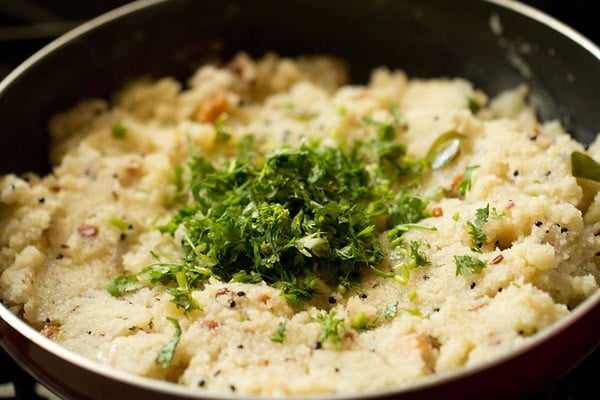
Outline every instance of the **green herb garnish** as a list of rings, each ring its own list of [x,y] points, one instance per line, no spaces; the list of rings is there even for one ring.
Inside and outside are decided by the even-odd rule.
[[[381,313],[381,318],[387,320],[394,318],[397,314],[398,308],[398,302],[394,302],[396,303],[392,303],[386,304],[382,312]]]
[[[219,144],[227,142],[231,138],[231,134],[227,131],[226,126],[227,118],[226,114],[221,113],[215,120],[214,125],[216,133],[215,138],[215,144]]]
[[[289,112],[289,114],[291,117],[300,121],[308,121],[313,119],[318,115],[312,112],[308,112],[299,108],[293,103],[289,102],[291,103],[286,103],[281,105],[282,108]]]
[[[426,266],[431,264],[426,254],[420,250],[420,243],[415,241],[409,242],[407,247],[399,248],[397,250],[405,260],[404,262],[393,267],[393,278],[397,281],[402,284],[408,283],[410,275],[410,271],[420,266]]]
[[[137,276],[133,275],[122,275],[117,278],[113,281],[107,284],[105,287],[112,296],[119,297],[128,292],[139,290],[145,286],[143,283],[138,280]]]
[[[417,299],[417,293],[414,289],[413,291],[409,292],[407,296],[409,300],[409,301],[413,302],[414,301]]]
[[[345,117],[346,116],[348,111],[346,107],[342,105],[335,105],[335,110],[337,114],[341,117]]]
[[[411,261],[415,266],[425,266],[431,264],[426,254],[420,251],[420,246],[419,242],[411,241],[409,245],[410,247],[410,253]]]
[[[398,128],[406,128],[406,123],[404,115],[402,113],[398,104],[394,103],[391,107],[391,112],[394,120],[393,121],[395,127]]]
[[[483,261],[475,257],[467,255],[461,256],[454,256],[455,263],[456,267],[456,275],[469,273],[471,274],[476,273],[480,273],[486,265]]]
[[[600,164],[591,157],[583,153],[579,152],[571,152],[571,163],[572,175],[577,178],[581,178],[595,181],[600,183]]]
[[[178,308],[182,309],[186,313],[196,310],[200,310],[200,306],[198,302],[192,296],[192,288],[186,287],[181,288],[168,288],[168,292],[172,297],[171,302],[175,304]]]
[[[342,342],[342,338],[344,333],[345,328],[343,319],[335,318],[336,314],[335,310],[332,310],[328,313],[323,311],[314,316],[313,320],[317,322],[321,325],[321,335],[319,341],[322,343],[329,341],[337,346],[341,346]]]
[[[158,353],[157,357],[155,358],[155,362],[165,368],[169,366],[171,362],[180,339],[181,333],[181,328],[178,319],[170,317],[166,318],[172,323],[175,328],[173,335],[162,347]]]
[[[422,314],[420,310],[418,309],[405,309],[405,311],[409,314],[413,316],[422,316]]]
[[[111,133],[112,137],[116,139],[120,139],[124,137],[126,133],[126,128],[122,122],[121,121],[117,121],[112,125],[111,129]]]
[[[469,221],[466,223],[467,227],[467,231],[472,239],[472,243],[471,250],[481,253],[481,249],[483,242],[487,240],[487,234],[483,231],[483,227],[488,220],[490,216],[495,219],[501,218],[505,213],[498,213],[495,207],[490,209],[489,203],[485,208],[480,208],[476,210],[475,215],[475,220],[472,222]]]
[[[128,228],[130,224],[128,222],[121,218],[116,216],[112,216],[108,221],[109,223],[118,229],[122,231],[127,229]]]
[[[468,96],[467,101],[467,106],[472,113],[475,114],[484,106],[473,96]]]
[[[390,123],[378,121],[370,117],[363,117],[363,122],[367,125],[375,128],[377,132],[377,136],[382,140],[386,140],[387,141],[391,140],[395,137],[396,133],[396,129],[397,127],[394,123]]]
[[[374,139],[367,141],[355,141],[335,147],[327,147],[318,142],[304,143],[297,148],[283,147],[266,154],[258,150],[251,137],[242,140],[237,158],[213,160],[194,155],[188,165],[186,190],[183,189],[182,171],[176,170],[176,186],[181,194],[189,191],[191,202],[183,206],[159,231],[173,236],[179,230],[183,238],[181,259],[174,262],[158,261],[138,274],[139,281],[149,285],[164,285],[177,297],[173,302],[186,311],[197,309],[191,298],[191,291],[202,286],[211,276],[220,280],[253,283],[264,282],[280,289],[285,297],[292,301],[306,300],[315,296],[324,283],[333,291],[344,292],[359,282],[362,271],[379,265],[385,256],[378,234],[392,229],[393,240],[427,216],[425,209],[427,202],[414,194],[410,185],[418,176],[425,166],[407,158],[404,145],[395,139],[395,125],[368,121],[375,131]]]
[[[174,181],[176,189],[175,198],[175,199],[179,199],[184,197],[187,193],[184,186],[184,168],[181,166],[176,166],[174,169]]]
[[[476,210],[475,220],[472,222],[468,221],[466,224],[468,233],[472,239],[472,243],[471,250],[477,252],[481,252],[481,248],[485,240],[487,240],[487,236],[483,229],[483,225],[488,221],[489,215],[489,204],[484,208],[480,208]]]
[[[279,343],[284,343],[286,339],[286,337],[287,321],[280,321],[277,327],[275,334],[271,337],[270,338],[271,341]]]
[[[471,189],[472,181],[471,183],[472,178],[472,174],[475,169],[479,168],[479,165],[476,165],[472,166],[467,166],[465,170],[459,183],[458,184],[456,189],[461,196],[465,196],[466,192],[470,190]]]
[[[189,271],[185,271],[180,263],[167,262],[161,261],[153,252],[152,254],[156,262],[144,268],[137,274],[120,276],[105,286],[111,295],[118,297],[128,292],[135,291],[147,286],[159,285],[167,287],[167,291],[172,297],[171,302],[186,313],[200,309],[200,305],[192,296],[193,289],[198,286],[199,282],[205,280],[210,276],[210,272],[205,268],[198,266]]]
[[[363,332],[369,329],[369,320],[365,312],[361,311],[351,319],[351,327],[359,332]]]

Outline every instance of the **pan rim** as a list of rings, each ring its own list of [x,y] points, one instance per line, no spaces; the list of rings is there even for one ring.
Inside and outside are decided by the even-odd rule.
[[[514,0],[483,0],[483,1],[497,5],[513,11],[517,13],[537,21],[544,25],[549,27],[576,43],[600,60],[600,47],[590,40],[590,39],[567,24],[546,13],[527,4]]]

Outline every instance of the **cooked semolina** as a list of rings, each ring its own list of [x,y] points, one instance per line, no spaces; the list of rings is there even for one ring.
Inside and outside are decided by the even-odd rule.
[[[531,341],[598,290],[600,279],[600,197],[597,183],[572,176],[570,153],[580,151],[600,160],[600,140],[585,149],[555,121],[539,121],[527,103],[527,87],[513,88],[491,99],[463,78],[411,79],[401,71],[377,68],[366,85],[348,85],[343,63],[322,56],[290,59],[271,54],[255,60],[241,53],[225,65],[204,65],[184,84],[168,77],[156,80],[145,78],[125,85],[112,99],[87,99],[50,121],[52,171],[46,176],[8,174],[0,178],[0,297],[3,303],[44,334],[72,351],[119,369],[205,391],[269,396],[364,392],[410,384],[428,376],[490,360]],[[373,227],[355,236],[372,238],[367,251],[373,261],[379,250],[383,258],[344,280],[320,274],[318,260],[334,251],[324,233],[294,241],[290,251],[316,271],[311,292],[298,300],[282,282],[244,278],[224,279],[216,272],[220,261],[211,259],[164,285],[147,277],[148,267],[177,268],[188,245],[199,258],[207,243],[189,243],[189,233],[181,225],[169,232],[161,231],[183,207],[196,201],[186,186],[192,179],[186,166],[198,154],[214,164],[237,157],[248,134],[262,153],[297,148],[305,142],[332,149],[373,138],[382,129],[393,133],[392,141],[403,144],[412,169],[389,186],[395,190],[404,186],[423,203],[423,219],[382,228],[382,217],[373,218]],[[128,277],[129,287],[107,290],[119,277]],[[203,278],[190,288],[189,277],[193,271]],[[334,250],[352,260],[353,253],[344,247]],[[265,235],[282,228],[275,223]]]

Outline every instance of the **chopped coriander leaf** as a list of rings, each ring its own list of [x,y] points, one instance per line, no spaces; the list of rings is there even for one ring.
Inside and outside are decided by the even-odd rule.
[[[406,312],[413,316],[421,316],[422,314],[420,310],[418,309],[405,309]]]
[[[420,242],[412,241],[408,243],[408,247],[400,248],[398,250],[405,260],[404,263],[397,265],[393,268],[394,272],[394,279],[400,283],[405,285],[408,281],[410,276],[410,271],[420,266],[431,265],[430,261],[425,253],[420,250]]]
[[[341,117],[345,117],[346,116],[348,111],[346,107],[342,105],[336,105],[335,108],[336,113]]]
[[[440,186],[435,186],[428,189],[427,189],[423,196],[426,200],[430,201],[434,201],[441,200],[445,195],[446,190],[444,187]]]
[[[483,231],[483,227],[488,220],[490,216],[495,219],[501,218],[505,214],[503,213],[499,214],[495,208],[490,208],[488,203],[485,208],[480,208],[476,210],[475,220],[472,222],[469,221],[466,223],[467,227],[467,231],[472,239],[472,243],[471,250],[477,252],[481,252],[481,248],[483,244],[483,242],[487,240],[487,234]]]
[[[473,96],[469,96],[467,99],[467,106],[472,113],[475,114],[481,109],[483,105]]]
[[[490,209],[489,214],[492,218],[497,219],[501,218],[505,216],[505,214],[504,212],[498,213],[497,209],[494,207]]]
[[[190,288],[180,289],[182,288],[169,288],[168,292],[172,297],[171,302],[175,304],[178,308],[182,309],[186,313],[196,310],[200,309],[198,302],[191,296],[191,292],[192,292]]]
[[[155,358],[155,362],[165,368],[169,367],[173,358],[176,348],[179,342],[181,334],[181,328],[178,319],[170,317],[166,317],[173,325],[175,329],[172,337],[163,345],[158,353],[157,357]]]
[[[400,224],[395,226],[391,229],[387,231],[387,235],[393,245],[396,246],[402,243],[402,237],[399,235],[412,229],[418,230],[433,231],[437,231],[437,228],[433,226],[429,227],[422,225],[410,223],[406,223],[404,224]]]
[[[127,129],[126,128],[123,124],[122,121],[117,121],[112,125],[111,129],[111,133],[112,137],[116,139],[120,139],[124,137],[126,133]]]
[[[431,263],[428,258],[426,254],[421,251],[420,250],[420,245],[419,243],[415,241],[411,241],[409,247],[410,245],[410,255],[412,259],[411,263],[412,261],[417,266],[423,266],[430,265]]]
[[[377,121],[369,117],[363,117],[363,121],[365,124],[376,128],[377,136],[378,134],[379,139],[388,141],[393,139],[396,134],[396,127],[394,124]]]
[[[292,302],[312,299],[322,287],[343,293],[359,282],[363,270],[377,267],[384,259],[384,250],[379,238],[382,232],[392,229],[394,241],[428,215],[425,210],[427,202],[414,194],[409,182],[414,182],[426,167],[425,163],[407,159],[405,145],[395,140],[396,125],[383,124],[366,119],[376,133],[370,141],[355,140],[335,147],[328,147],[317,141],[305,143],[296,148],[285,146],[266,154],[258,150],[251,135],[242,139],[237,157],[211,160],[201,156],[192,156],[187,166],[185,190],[181,170],[176,170],[176,183],[183,197],[187,191],[191,194],[189,203],[180,208],[170,221],[158,228],[162,233],[172,235],[182,227],[182,258],[176,262],[158,262],[143,269],[137,276],[145,285],[165,285],[177,306],[188,312],[198,307],[191,297],[192,290],[200,287],[211,277],[224,281],[253,283],[264,282],[281,290],[283,295]],[[219,118],[214,124],[218,129],[224,122]]]
[[[256,272],[252,271],[249,273],[243,270],[233,273],[231,281],[234,282],[245,283],[249,283],[256,284],[261,282],[262,280],[262,276]]]
[[[113,281],[107,284],[105,287],[110,294],[115,297],[119,297],[128,292],[139,290],[145,286],[142,282],[139,281],[136,275],[123,275],[118,277]]]
[[[221,113],[216,119],[214,123],[215,131],[216,131],[215,138],[215,143],[219,144],[227,142],[231,138],[231,134],[226,130],[226,114]]]
[[[116,216],[112,216],[108,221],[109,223],[118,229],[122,231],[127,229],[128,228],[130,224],[128,222],[121,218]]]
[[[313,320],[317,322],[321,325],[321,335],[319,340],[322,344],[329,340],[332,343],[338,346],[340,346],[342,342],[343,333],[345,328],[343,319],[335,318],[336,314],[335,310],[332,310],[328,313],[323,311],[313,317]]]
[[[472,239],[472,243],[471,250],[477,252],[481,252],[481,248],[485,240],[487,240],[487,236],[483,229],[483,225],[488,221],[490,209],[489,210],[489,204],[484,208],[480,208],[476,210],[476,214],[475,219],[473,222],[468,221],[466,224],[467,226],[467,231]]]
[[[467,166],[460,182],[458,183],[457,190],[460,195],[463,196],[471,189],[472,181],[471,183],[472,178],[472,174],[475,169],[479,168],[479,165],[475,165],[473,166]]]
[[[114,296],[120,296],[124,293],[137,290],[147,286],[158,285],[165,286],[168,292],[172,297],[171,301],[179,308],[183,310],[186,314],[194,310],[201,309],[198,303],[192,296],[193,289],[197,287],[211,275],[210,270],[200,265],[192,266],[176,263],[170,263],[157,260],[157,262],[142,269],[138,274],[132,275],[123,275],[117,278],[105,287]],[[153,254],[156,259],[158,258]]]
[[[358,282],[363,269],[377,265],[383,260],[383,249],[378,237],[379,233],[398,224],[413,224],[426,217],[426,202],[411,193],[407,187],[396,190],[396,180],[413,175],[413,166],[407,167],[402,144],[378,138],[371,142],[355,141],[348,145],[334,148],[322,146],[317,142],[302,145],[298,148],[284,147],[265,155],[259,152],[250,140],[244,142],[245,148],[238,157],[214,163],[203,157],[193,157],[189,164],[190,174],[189,189],[195,201],[185,206],[160,230],[172,235],[182,224],[185,230],[181,268],[193,276],[195,267],[206,268],[209,272],[191,280],[200,285],[210,276],[226,281],[264,282],[282,290],[284,296],[293,301],[306,300],[317,294],[317,282],[323,282],[334,290],[343,292]]]
[[[300,121],[308,121],[313,119],[318,115],[315,113],[306,111],[297,107],[294,103],[290,102],[291,103],[286,103],[281,105],[282,108],[289,112],[289,116]]]
[[[359,332],[363,332],[369,329],[369,320],[367,316],[364,311],[362,311],[352,318],[351,323],[351,327]]]
[[[404,115],[402,113],[398,104],[394,103],[391,108],[391,112],[394,119],[394,125],[397,127],[401,127],[405,126],[406,123]]]
[[[397,315],[398,307],[398,302],[394,302],[396,303],[390,303],[385,305],[384,309],[381,314],[381,318],[388,320],[393,318]]]
[[[275,334],[271,337],[270,338],[271,341],[279,343],[284,343],[286,339],[286,337],[287,321],[280,321],[277,327]]]
[[[455,263],[456,267],[456,275],[468,273],[480,273],[486,265],[483,261],[475,257],[467,255],[461,256],[454,256]]]
[[[276,282],[273,286],[281,289],[285,298],[293,302],[296,302],[305,299],[309,299],[313,297],[317,294],[317,276],[309,274],[300,280],[298,277],[291,277],[287,276],[280,281]],[[341,291],[348,290],[345,286]]]
[[[426,211],[426,207],[428,202],[410,193],[405,189],[401,189],[394,198],[394,200],[387,210],[387,215],[389,215],[389,223],[391,226],[404,225],[410,225],[414,227],[416,223],[430,216]]]
[[[174,181],[176,190],[175,197],[177,199],[182,198],[187,194],[186,189],[184,186],[183,175],[184,177],[184,168],[179,165],[174,168]]]
[[[487,240],[487,236],[481,228],[474,225],[470,222],[467,222],[468,232],[472,239],[472,243],[471,250],[475,251],[480,253],[484,241]]]

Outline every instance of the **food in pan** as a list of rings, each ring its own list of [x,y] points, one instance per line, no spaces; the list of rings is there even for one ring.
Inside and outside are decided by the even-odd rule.
[[[347,84],[345,64],[333,58],[311,56],[289,59],[271,53],[254,60],[242,52],[227,63],[204,65],[184,84],[172,78],[143,78],[129,83],[110,99],[87,99],[50,121],[52,171],[46,176],[8,174],[0,179],[0,297],[2,302],[46,336],[73,351],[116,368],[210,392],[268,395],[365,392],[412,383],[424,377],[480,363],[527,343],[599,289],[600,276],[600,196],[597,189],[600,140],[587,147],[571,138],[558,121],[539,121],[527,102],[527,87],[509,88],[492,99],[461,78],[410,79],[403,71],[377,68],[366,85]]]

